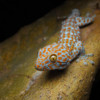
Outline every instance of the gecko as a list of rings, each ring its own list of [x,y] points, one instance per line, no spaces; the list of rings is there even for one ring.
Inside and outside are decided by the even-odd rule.
[[[60,70],[65,69],[68,65],[69,67],[70,63],[74,60],[73,59],[77,58],[76,62],[77,61],[78,63],[80,59],[84,59],[83,60],[84,65],[87,65],[86,59],[87,60],[92,64],[94,64],[94,61],[90,60],[89,57],[94,55],[92,53],[90,54],[85,54],[85,50],[83,44],[81,40],[80,33],[80,27],[83,26],[87,25],[88,24],[93,22],[95,17],[95,15],[90,17],[89,15],[91,14],[87,13],[85,17],[81,17],[80,15],[80,11],[77,9],[73,9],[71,14],[70,14],[68,18],[65,19],[62,23],[60,34],[60,36],[58,42],[59,43],[54,43],[50,45],[48,45],[39,50],[37,59],[35,64],[35,68],[38,70],[44,71],[51,70]]]

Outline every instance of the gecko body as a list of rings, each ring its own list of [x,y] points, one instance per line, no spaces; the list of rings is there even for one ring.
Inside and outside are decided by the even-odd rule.
[[[53,70],[57,69],[59,70],[64,69],[69,65],[72,60],[80,54],[80,55],[79,59],[80,58],[84,60],[84,64],[88,64],[85,61],[86,58],[87,60],[88,58],[89,62],[93,64],[94,62],[90,60],[89,61],[88,56],[90,56],[93,54],[87,55],[85,53],[84,47],[81,40],[80,33],[80,28],[78,27],[83,26],[90,23],[94,21],[94,16],[90,17],[89,16],[88,14],[86,17],[80,17],[80,13],[78,9],[73,9],[72,12],[68,18],[62,22],[62,25],[60,33],[61,33],[60,36],[58,43],[54,43],[50,45],[46,46],[43,48],[39,50],[38,57],[36,61],[35,68],[38,70]],[[77,62],[79,60],[78,58]]]

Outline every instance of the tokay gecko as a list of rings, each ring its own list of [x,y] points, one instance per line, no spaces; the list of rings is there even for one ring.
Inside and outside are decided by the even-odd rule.
[[[60,33],[61,33],[58,43],[54,43],[50,45],[43,47],[45,48],[40,49],[38,53],[38,57],[36,61],[35,68],[38,70],[53,70],[57,69],[58,70],[65,69],[71,62],[74,58],[78,57],[77,62],[81,59],[83,59],[85,65],[87,65],[86,59],[87,60],[92,64],[93,64],[95,63],[91,60],[87,58],[90,56],[93,56],[93,54],[85,54],[85,50],[80,37],[80,28],[78,27],[86,25],[94,21],[94,19],[95,15],[91,17],[89,17],[89,13],[87,13],[86,17],[80,17],[80,13],[78,9],[73,9],[72,12],[69,17],[62,22],[62,25]]]

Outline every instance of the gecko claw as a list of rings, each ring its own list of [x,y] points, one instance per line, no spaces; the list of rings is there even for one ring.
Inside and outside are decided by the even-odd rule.
[[[84,63],[83,61],[84,65],[88,65],[88,64],[85,60]]]

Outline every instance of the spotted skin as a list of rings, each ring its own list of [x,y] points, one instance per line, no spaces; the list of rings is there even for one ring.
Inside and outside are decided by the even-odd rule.
[[[87,55],[85,55],[85,51],[83,45],[81,41],[80,34],[80,28],[78,27],[83,26],[90,23],[94,21],[94,17],[93,16],[91,17],[88,16],[84,17],[80,17],[79,18],[80,14],[78,9],[74,9],[73,11],[72,9],[72,13],[64,22],[63,20],[62,25],[60,33],[61,33],[60,36],[58,43],[54,43],[50,45],[46,46],[43,48],[39,50],[38,57],[36,61],[35,68],[38,70],[53,70],[57,69],[60,70],[65,68],[69,65],[72,60],[80,54],[84,54],[80,56],[80,58],[84,58],[85,59]],[[56,62],[51,62],[50,60],[50,56],[53,54],[57,55],[57,59]],[[79,60],[80,59],[76,60],[79,61]],[[87,62],[83,63],[86,64],[86,63]],[[92,62],[93,64],[93,61]]]

